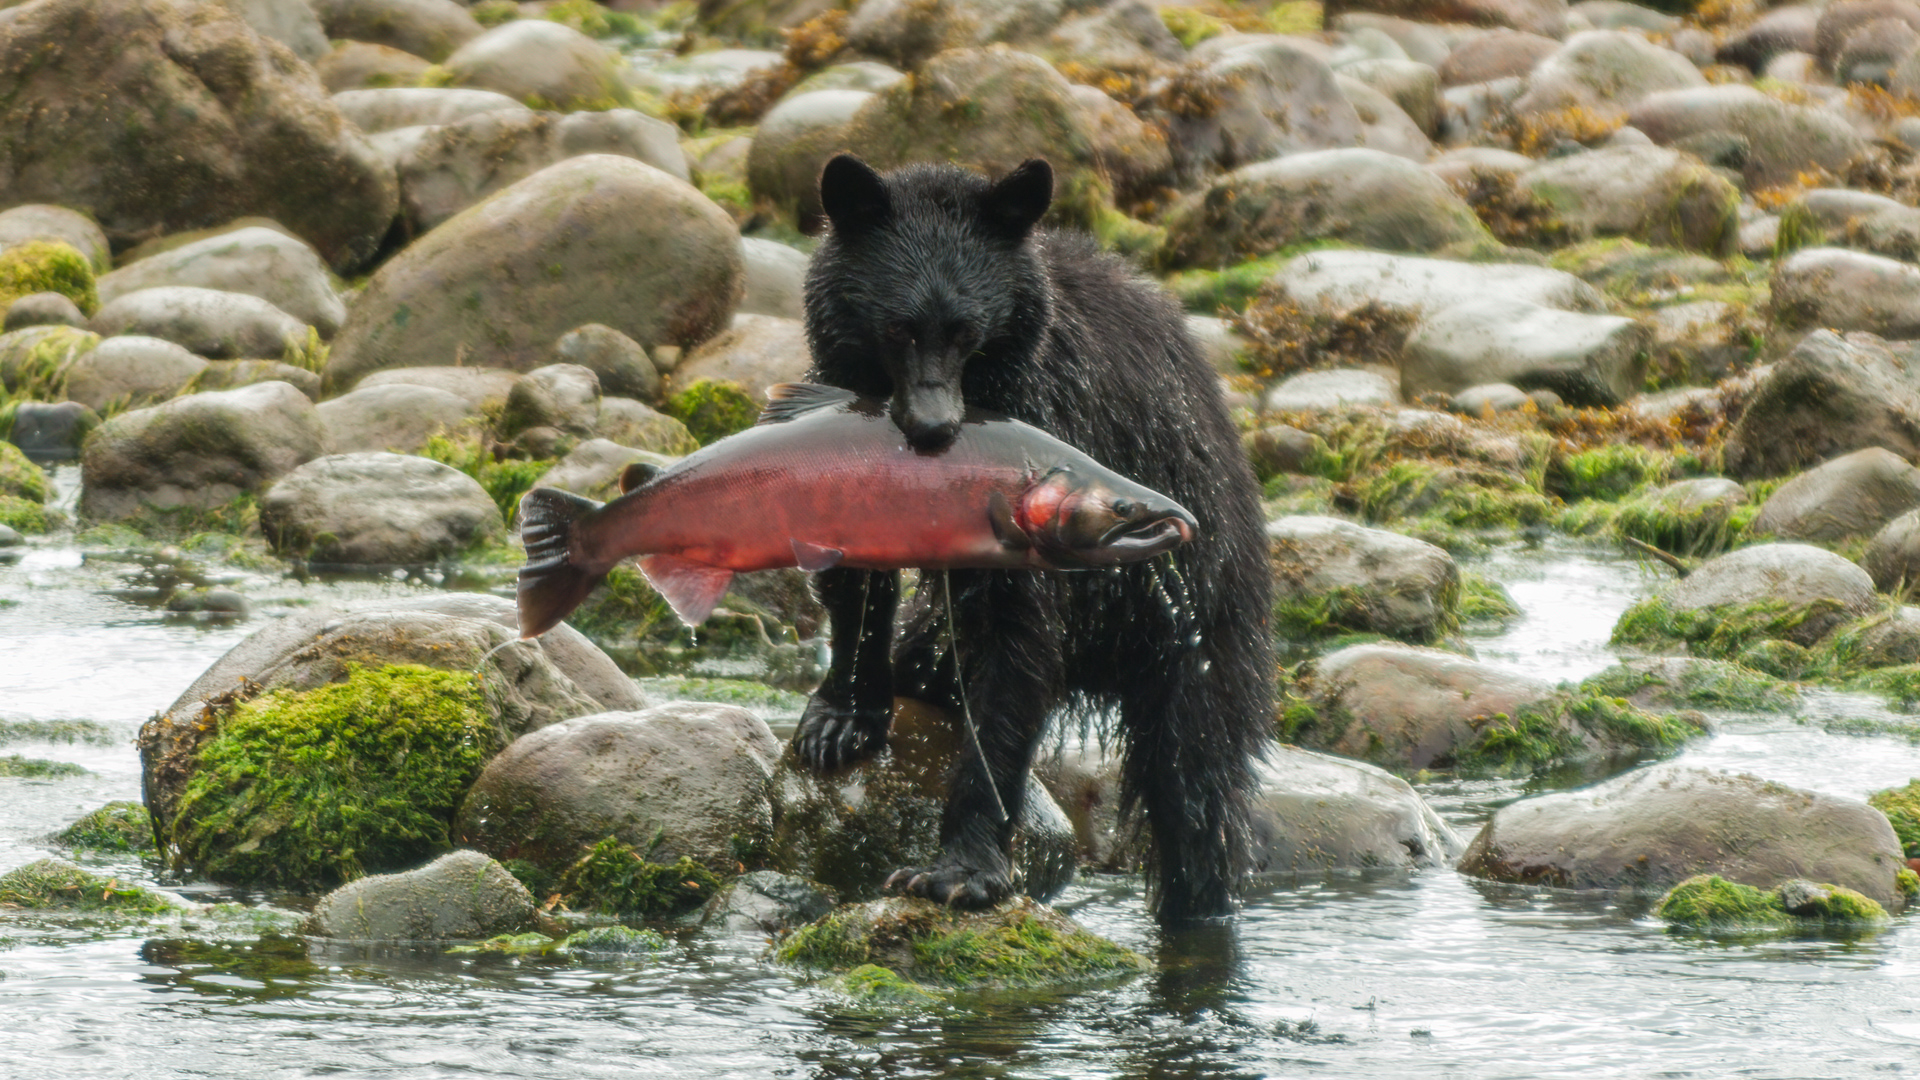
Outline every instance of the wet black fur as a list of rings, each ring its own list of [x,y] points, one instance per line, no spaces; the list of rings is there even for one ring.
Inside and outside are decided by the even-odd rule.
[[[1149,821],[1157,912],[1167,922],[1227,915],[1245,854],[1256,758],[1272,738],[1274,668],[1267,627],[1270,588],[1257,490],[1210,369],[1185,331],[1182,315],[1163,292],[1079,235],[1032,228],[1050,199],[1051,171],[1034,162],[997,183],[955,166],[912,166],[880,178],[855,160],[840,157],[823,175],[823,199],[833,226],[814,257],[806,285],[806,321],[816,381],[895,401],[895,418],[909,433],[937,408],[943,372],[957,372],[966,403],[1005,413],[1050,431],[1114,469],[1175,498],[1198,517],[1200,537],[1173,555],[1103,573],[952,572],[957,636],[971,710],[999,796],[998,805],[976,759],[958,765],[942,825],[942,862],[896,874],[890,886],[960,905],[988,905],[1009,893],[1009,824],[1000,820],[1000,803],[1017,820],[1028,771],[1049,716],[1077,706],[1119,715],[1126,798]],[[894,693],[957,705],[937,576],[926,576],[889,661],[885,628],[893,625],[898,575],[838,570],[815,576],[833,621],[834,663],[794,738],[800,756],[823,770],[863,757],[883,746]]]

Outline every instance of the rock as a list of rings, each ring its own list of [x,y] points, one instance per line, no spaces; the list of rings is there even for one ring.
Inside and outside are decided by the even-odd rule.
[[[599,412],[601,389],[597,375],[587,367],[571,364],[553,364],[529,372],[513,385],[498,423],[500,437],[507,439],[533,428],[550,427],[577,436],[593,436]]]
[[[1142,0],[1121,0],[1082,14],[1072,15],[1060,23],[1046,38],[1047,52],[1058,63],[1071,60],[1096,68],[1135,70],[1152,67],[1156,61],[1175,62],[1184,59],[1186,51],[1153,7]]]
[[[1482,83],[1501,78],[1529,75],[1540,62],[1560,49],[1561,43],[1553,38],[1517,30],[1500,30],[1465,39],[1449,53],[1437,71],[1441,86],[1450,87]]]
[[[423,233],[493,193],[562,160],[588,154],[609,154],[640,160],[684,181],[690,174],[673,125],[627,108],[569,114],[498,110],[482,112],[424,132],[396,159],[404,212],[415,230]]]
[[[147,510],[165,510],[182,507],[205,511],[222,505],[243,493],[259,493],[279,477],[322,453],[320,424],[312,403],[294,387],[282,382],[267,382],[233,390],[197,394],[120,414],[102,424],[87,440],[82,457],[81,517],[92,520],[122,520]]]
[[[822,777],[799,766],[789,753],[781,758],[775,777],[775,832],[771,847],[775,866],[836,890],[843,898],[868,899],[877,896],[886,877],[898,868],[931,864],[939,855],[940,822],[947,795],[948,779],[964,745],[962,721],[938,707],[899,697],[887,748],[876,757]],[[1013,845],[1015,891],[1042,901],[1056,894],[1074,879],[1076,841],[1072,824],[1038,779],[1030,775]]]
[[[461,45],[485,32],[466,7],[452,0],[312,0],[330,38],[378,44],[391,47],[434,62],[445,61]]]
[[[1267,523],[1266,530],[1274,579],[1275,628],[1284,635],[1290,631],[1288,614],[1303,608],[1313,608],[1315,629],[1372,632],[1424,642],[1442,635],[1456,623],[1459,575],[1453,559],[1442,548],[1408,537],[1331,517],[1287,516]]]
[[[1698,137],[1726,133],[1743,145],[1744,163],[1740,167],[1750,190],[1790,185],[1800,173],[1842,172],[1867,146],[1840,116],[1824,110],[1785,103],[1747,86],[1723,85],[1661,92],[1646,96],[1631,108],[1627,121],[1661,145],[1683,144]]]
[[[656,455],[676,457],[691,453],[700,445],[681,421],[665,415],[638,401],[617,397],[601,397],[594,430],[600,438]]]
[[[229,389],[270,381],[282,381],[292,385],[312,401],[319,401],[321,389],[319,376],[315,372],[277,361],[263,360],[209,361],[181,392],[187,394]]]
[[[569,111],[630,105],[632,97],[621,75],[618,55],[580,32],[562,24],[543,20],[518,19],[499,25],[462,44],[442,65],[451,77],[453,85],[494,90],[538,108]]]
[[[1830,243],[1837,247],[1854,248],[1910,262],[1920,256],[1920,211],[1881,195],[1847,189],[1824,188],[1807,191],[1785,207],[1782,217],[1793,217],[1792,228],[1805,239],[1793,246],[1812,246]]]
[[[537,481],[537,486],[557,488],[604,502],[620,494],[619,477],[627,465],[638,462],[664,467],[673,460],[667,455],[625,445],[601,437],[581,442]],[[603,399],[603,403],[621,399]]]
[[[1909,460],[1920,457],[1920,383],[1913,371],[1920,358],[1909,343],[1884,341],[1869,334],[1817,330],[1807,335],[1786,359],[1773,367],[1752,392],[1726,443],[1725,465],[1728,475],[1742,479],[1787,475],[1850,451],[1879,446]]]
[[[1785,539],[1827,542],[1875,532],[1899,515],[1920,506],[1920,471],[1906,460],[1880,447],[1871,447],[1838,457],[1787,481],[1768,498],[1749,528],[1756,535],[1772,534]]]
[[[739,849],[764,845],[773,828],[772,779],[782,748],[765,723],[741,707],[675,701],[639,712],[615,712],[576,717],[521,736],[490,762],[465,799],[456,828],[463,841],[482,850],[555,868],[570,864],[601,839],[612,836],[637,848],[650,862],[669,863],[683,857],[714,865],[734,863]]]
[[[1333,370],[1304,372],[1290,376],[1274,387],[1263,401],[1268,412],[1337,411],[1354,406],[1398,404],[1399,393],[1392,380],[1375,371],[1358,369]]]
[[[874,96],[871,91],[852,89],[820,89],[787,95],[768,112],[754,131],[747,161],[747,181],[753,198],[770,202],[782,215],[793,218],[802,232],[817,233],[825,220],[818,194],[818,179],[825,162],[847,144],[847,132],[855,114]]]
[[[849,17],[842,34],[856,52],[880,58],[903,69],[913,70],[945,50],[970,48],[1043,35],[1060,21],[1068,5],[1058,0],[934,0],[930,3],[907,0],[864,0]]]
[[[275,358],[305,345],[309,327],[264,299],[243,293],[177,285],[147,288],[126,292],[102,306],[89,323],[89,329],[105,337],[124,334],[142,334],[174,342],[203,357],[213,359],[238,358]]]
[[[1668,764],[1641,769],[1580,790],[1525,798],[1498,811],[1471,844],[1458,869],[1477,877],[1573,889],[1598,889],[1658,893],[1697,873],[1713,873],[1764,889],[1798,878],[1811,878],[1853,889],[1895,911],[1905,906],[1905,897],[1895,887],[1894,873],[1906,863],[1887,820],[1863,802],[1799,790],[1754,778]]]
[[[469,413],[477,415],[503,407],[510,390],[519,377],[519,373],[500,369],[457,367],[409,367],[388,369],[369,374],[355,384],[355,389],[394,385],[422,386],[451,393],[465,403]]]
[[[1362,123],[1360,145],[1365,148],[1390,154],[1417,163],[1424,162],[1433,150],[1431,140],[1415,121],[1390,97],[1369,85],[1346,75],[1344,71],[1336,74],[1336,83]]]
[[[1453,411],[1467,416],[1487,416],[1497,413],[1522,409],[1532,400],[1527,393],[1508,383],[1494,383],[1470,387],[1453,394],[1447,406]]]
[[[105,273],[113,264],[108,238],[97,223],[88,215],[61,206],[26,204],[0,211],[0,252],[36,241],[63,242],[84,254],[97,272]]]
[[[344,454],[368,451],[391,451],[404,454],[418,453],[435,434],[460,431],[478,418],[466,400],[443,389],[404,383],[363,385],[344,395],[321,403],[317,411],[323,434],[323,445],[327,454]]]
[[[1433,138],[1439,134],[1441,117],[1438,74],[1433,67],[1415,61],[1402,59],[1374,59],[1347,64],[1341,67],[1338,74],[1364,83],[1388,98],[1405,114],[1426,137]]]
[[[206,368],[208,361],[169,341],[136,335],[110,337],[93,349],[79,356],[66,368],[64,388],[67,397],[96,411],[107,411],[109,407],[139,407],[173,397]]]
[[[731,328],[686,356],[672,372],[671,385],[676,391],[703,380],[736,382],[757,404],[765,402],[767,389],[776,384],[802,381],[812,362],[803,325],[798,320],[761,315],[738,315]]]
[[[242,18],[262,37],[280,42],[303,61],[313,62],[326,53],[329,48],[326,35],[310,4],[305,0],[220,0],[224,5]]]
[[[803,879],[768,871],[751,871],[733,880],[702,909],[701,927],[779,935],[825,916],[836,905],[831,892]]]
[[[1728,546],[1733,529],[1730,524],[1734,511],[1748,500],[1747,492],[1738,482],[1719,477],[1707,477],[1673,482],[1651,492],[1630,504],[1644,523],[1632,535],[1664,550],[1684,556],[1721,550]]]
[[[600,389],[606,393],[649,401],[658,398],[661,388],[660,376],[651,359],[639,344],[617,330],[597,323],[590,323],[564,333],[554,344],[554,357],[559,364],[586,368],[596,376]]]
[[[1656,647],[1688,642],[1698,654],[1714,656],[1736,651],[1752,637],[1783,638],[1801,646],[1812,646],[1836,626],[1874,610],[1877,603],[1871,578],[1856,564],[1823,549],[1795,543],[1765,543],[1719,555],[1695,567],[1689,575],[1665,586],[1653,597],[1628,608],[1614,628],[1615,643]]]
[[[283,233],[256,225],[196,241],[121,267],[97,280],[102,304],[107,304],[136,291],[165,286],[187,286],[256,296],[303,323],[312,325],[324,337],[332,337],[345,317],[345,307],[334,292],[324,263],[309,245]],[[249,354],[256,356],[278,356],[278,351]]]
[[[388,453],[346,453],[317,458],[293,470],[266,492],[260,503],[260,527],[277,552],[301,558],[313,564],[371,566],[415,565],[440,562],[487,540],[498,540],[505,530],[500,511],[477,481],[456,469],[428,459]]]
[[[1732,184],[1690,155],[1655,146],[1629,146],[1594,150],[1542,162],[1519,175],[1517,185],[1551,208],[1554,218],[1577,237],[1620,236],[1696,250],[1723,257],[1731,253],[1737,234],[1740,193]]]
[[[810,75],[794,86],[789,96],[829,89],[848,89],[876,92],[901,81],[905,76],[903,72],[881,63],[870,61],[855,61],[829,66]]]
[[[0,149],[0,172],[10,176],[10,200],[52,202],[90,213],[114,242],[125,243],[252,213],[272,216],[308,240],[339,270],[358,266],[373,254],[393,217],[398,191],[391,171],[328,101],[309,67],[264,41],[223,6],[175,0],[62,0],[19,8],[0,47],[0,86],[0,129],[29,134]],[[129,143],[121,133],[137,122],[142,137]]]
[[[1711,709],[1744,712],[1785,712],[1799,709],[1802,697],[1794,685],[1736,663],[1685,656],[1654,656],[1627,660],[1584,681],[1581,686],[1607,696],[1623,698],[1639,708],[1658,710],[1687,709]]]
[[[1816,31],[1820,11],[1812,5],[1790,5],[1774,8],[1743,27],[1732,29],[1716,50],[1716,59],[1722,63],[1743,65],[1756,74],[1762,73],[1776,56],[1789,52],[1812,53],[1815,47]]]
[[[739,309],[740,313],[773,316],[796,320],[804,318],[804,282],[808,265],[808,256],[798,249],[775,241],[744,237],[741,241],[745,273],[745,292]]]
[[[86,317],[72,299],[59,292],[39,292],[22,296],[6,308],[3,330],[8,332],[33,326],[58,325],[79,327],[85,325]]]
[[[486,90],[459,88],[423,88],[406,87],[356,90],[335,93],[332,100],[346,118],[368,134],[422,126],[431,127],[448,125],[479,114],[496,111],[524,115],[533,112],[527,106],[506,95]]]
[[[1418,316],[1441,312],[1463,303],[1496,297],[1578,312],[1605,312],[1608,306],[1597,291],[1571,274],[1538,266],[1491,263],[1463,263],[1363,251],[1327,250],[1297,256],[1283,265],[1270,280],[1283,289],[1295,303],[1346,312],[1372,302],[1391,312],[1405,312]]]
[[[1629,110],[1653,93],[1704,88],[1707,82],[1691,62],[1679,54],[1650,43],[1644,36],[1631,31],[1597,30],[1572,35],[1559,50],[1539,62],[1528,78],[1526,91],[1513,104],[1517,116],[1538,116],[1578,108],[1601,114]],[[1655,134],[1655,142],[1667,142]]]
[[[544,362],[552,342],[567,330],[589,322],[602,322],[646,346],[699,344],[726,324],[741,294],[743,273],[737,230],[729,216],[689,185],[639,161],[607,155],[586,155],[561,162],[486,198],[409,246],[375,273],[334,341],[324,380],[335,391],[380,368],[432,364],[529,369]]]
[[[1887,87],[1901,61],[1920,44],[1920,35],[1908,21],[1900,19],[1878,19],[1863,25],[1847,36],[1833,63],[1835,78],[1841,85],[1864,84],[1881,88]],[[1920,24],[1920,6],[1913,6],[1914,21]]]
[[[80,403],[69,401],[53,404],[21,400],[13,405],[14,417],[8,440],[35,461],[68,461],[78,458],[81,446],[87,434],[101,423],[95,411]]]
[[[1797,330],[1824,327],[1839,331],[1860,330],[1902,340],[1920,335],[1920,269],[1899,260],[1838,248],[1817,247],[1800,250],[1776,263],[1771,285],[1774,320],[1784,329]]]
[[[192,907],[182,897],[157,890],[128,886],[116,878],[95,874],[63,859],[41,858],[14,868],[0,876],[0,905],[10,910],[47,911],[76,910],[86,912],[95,919],[106,913],[137,915],[175,914]]]
[[[476,852],[464,850],[447,853],[423,868],[402,873],[374,875],[353,881],[319,899],[303,930],[317,937],[363,941],[428,941],[478,939],[530,930],[537,924],[536,901],[523,885],[499,863]]]
[[[327,92],[335,94],[350,90],[417,86],[432,66],[428,61],[411,53],[384,45],[352,41],[341,41],[313,64]]]
[[[57,389],[73,359],[95,347],[101,339],[98,335],[81,329],[58,325],[46,325],[21,329],[0,334],[0,384],[13,395],[27,398],[44,397]]]
[[[897,83],[865,102],[848,123],[844,146],[877,168],[888,169],[914,162],[954,161],[998,176],[1034,157],[1046,157],[1055,169],[1057,190],[1074,194],[1102,183],[1121,193],[1142,191],[1165,180],[1172,164],[1165,141],[1138,119],[1090,109],[1064,77],[1038,56],[999,47],[957,50],[934,57],[914,79]],[[1059,204],[1059,212],[1091,213],[1090,207]],[[974,116],[998,117],[994,124],[981,124]]]
[[[1548,388],[1569,402],[1581,405],[1613,405],[1632,395],[1642,382],[1642,367],[1651,336],[1647,328],[1625,317],[1589,315],[1552,309],[1517,300],[1488,299],[1463,303],[1425,317],[1405,340],[1401,368],[1401,393],[1412,400],[1427,392],[1450,394],[1481,384],[1504,382],[1523,389]]]
[[[1535,160],[1514,152],[1488,147],[1467,146],[1448,150],[1432,158],[1424,167],[1459,190],[1473,183],[1476,173],[1489,173],[1502,178],[1516,177],[1536,164]]]
[[[1911,591],[1909,583],[1920,584],[1920,510],[1912,510],[1895,517],[1876,533],[1860,560],[1879,590],[1905,595]]]
[[[1282,473],[1308,473],[1311,462],[1326,450],[1326,444],[1316,436],[1287,424],[1271,424],[1249,433],[1242,439],[1257,476],[1263,479]]]
[[[1813,47],[1809,50],[1815,53],[1823,67],[1833,71],[1846,42],[1859,30],[1889,18],[1910,26],[1920,26],[1920,6],[1906,0],[1840,0],[1828,5],[1820,14],[1815,27]]]
[[[1443,181],[1409,160],[1371,149],[1356,148],[1298,153],[1238,169],[1214,180],[1206,189],[1182,200],[1166,216],[1166,239],[1156,256],[1160,265],[1222,267],[1310,240],[1338,239],[1362,247],[1427,253],[1451,245],[1493,244],[1493,239],[1472,209]]]
[[[1564,32],[1567,20],[1566,0],[1330,0],[1325,6],[1325,17],[1332,26],[1335,19],[1347,19],[1349,12],[1374,12],[1423,21],[1465,23],[1479,26],[1508,27],[1556,37]]]
[[[1823,648],[1839,662],[1855,672],[1876,668],[1910,665],[1920,661],[1920,608],[1904,604],[1888,609],[1883,609],[1837,631]],[[1904,586],[1904,581],[1895,581],[1896,586]]]
[[[1175,113],[1159,116],[1186,172],[1232,169],[1302,151],[1356,146],[1364,126],[1340,90],[1330,67],[1299,40],[1275,35],[1225,35],[1207,42],[1193,55],[1193,63],[1205,65],[1201,73],[1211,107],[1189,117]]]

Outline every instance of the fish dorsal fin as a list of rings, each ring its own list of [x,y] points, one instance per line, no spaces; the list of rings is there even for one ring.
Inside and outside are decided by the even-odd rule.
[[[639,559],[640,567],[650,583],[686,625],[692,627],[704,622],[726,591],[733,576],[733,571],[685,560],[671,555],[658,554]]]
[[[782,383],[770,387],[767,392],[768,402],[756,423],[763,424],[784,422],[821,408],[856,401],[857,395],[848,390],[809,383]]]
[[[619,478],[619,486],[622,494],[629,493],[651,482],[662,471],[661,467],[642,461],[637,461],[627,465],[622,471]]]
[[[811,572],[817,572],[835,567],[843,560],[844,552],[840,549],[818,545],[795,539],[791,543],[799,569]]]

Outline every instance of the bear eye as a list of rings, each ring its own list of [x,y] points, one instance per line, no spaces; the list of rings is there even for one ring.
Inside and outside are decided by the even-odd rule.
[[[909,325],[902,323],[892,323],[883,328],[882,335],[886,342],[892,345],[898,346],[911,345],[914,339],[913,330]]]
[[[980,336],[977,330],[970,324],[961,323],[950,326],[947,330],[948,340],[954,345],[962,349],[971,350],[979,344]]]

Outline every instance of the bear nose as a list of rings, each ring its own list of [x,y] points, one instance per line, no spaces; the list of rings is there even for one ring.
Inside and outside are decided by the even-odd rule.
[[[926,452],[942,450],[953,442],[958,434],[960,426],[957,421],[928,421],[909,416],[901,426],[910,445],[916,450]]]

